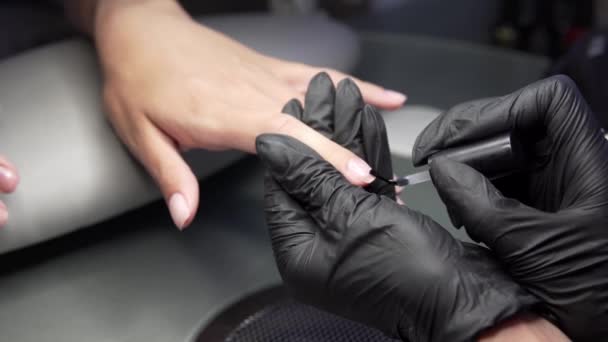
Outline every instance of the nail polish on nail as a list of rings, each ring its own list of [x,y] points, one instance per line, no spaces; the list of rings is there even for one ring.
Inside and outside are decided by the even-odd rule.
[[[405,187],[403,186],[396,185],[395,187],[395,191],[397,195],[401,194],[403,191]],[[394,172],[393,174],[393,179],[396,179],[397,177],[397,176]]]
[[[178,192],[173,194],[170,198],[169,203],[169,210],[172,218],[178,229],[183,230],[184,226],[190,215],[190,211],[189,207],[185,198],[181,193]]]
[[[385,90],[385,94],[387,98],[388,98],[392,101],[404,103],[407,99],[407,96],[404,94],[396,91],[390,90]]]
[[[370,174],[371,168],[369,165],[362,160],[358,158],[351,158],[347,164],[347,168],[356,178],[365,183],[368,184],[374,181],[375,177]]]
[[[12,171],[2,166],[0,166],[0,177],[6,180],[10,180],[9,181],[15,178],[15,173]]]

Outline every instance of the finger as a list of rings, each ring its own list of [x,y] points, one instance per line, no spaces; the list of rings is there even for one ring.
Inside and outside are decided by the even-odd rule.
[[[336,92],[335,109],[335,126],[334,141],[353,152],[362,158],[367,160],[363,150],[361,132],[361,111],[364,105],[361,94],[355,83],[349,79],[345,79],[339,82]]]
[[[403,192],[405,187],[403,186],[397,186],[399,185],[395,186],[395,191],[397,195],[403,194],[401,193]],[[395,174],[393,174],[393,178],[391,179],[396,179],[397,177],[397,175]]]
[[[7,224],[8,220],[8,210],[4,202],[0,201],[0,228],[5,226]]]
[[[319,73],[313,77],[310,83],[305,97],[304,110],[302,121],[306,124],[330,139],[332,138],[334,131],[334,112],[335,90],[332,81],[326,73]]]
[[[319,154],[335,168],[344,175],[348,181],[355,185],[364,186],[374,181],[375,177],[370,175],[371,167],[362,159],[357,156],[352,152],[344,148],[333,141],[325,137],[312,128],[288,115],[282,114],[269,121],[268,125],[260,132],[265,133],[276,133],[286,135],[293,137],[307,145]]]
[[[562,127],[579,127],[578,132],[582,131],[586,135],[590,134],[600,136],[593,130],[594,125],[583,122],[594,116],[590,115],[570,115],[574,107],[589,109],[582,99],[572,80],[564,76],[555,76],[529,85],[503,97],[483,99],[464,103],[456,106],[441,115],[429,124],[418,136],[413,149],[413,161],[416,166],[424,164],[431,155],[446,148],[493,136],[502,132],[511,131],[518,134],[521,139],[530,140],[529,144],[543,139],[548,134],[570,134]],[[572,119],[576,122],[566,122]],[[563,141],[557,137],[556,141]]]
[[[279,262],[279,269],[284,269],[281,267],[281,261],[284,257],[288,261],[287,255],[299,255],[301,250],[305,244],[312,240],[317,229],[317,227],[311,219],[309,215],[300,205],[297,201],[287,194],[271,176],[267,171],[264,180],[265,196],[264,194],[266,220],[270,233],[274,251]]]
[[[13,192],[16,188],[19,182],[19,177],[16,169],[14,165],[8,161],[5,157],[0,156],[0,192],[5,193],[9,193]]]
[[[464,225],[471,238],[477,241],[482,242],[492,249],[499,248],[499,240],[510,228],[509,215],[514,212],[531,209],[526,207],[518,201],[506,198],[499,192],[485,176],[468,166],[445,158],[442,158],[431,163],[430,171],[433,182],[442,200],[448,209],[453,224],[458,227]]]
[[[377,205],[379,197],[371,194],[358,187],[352,185],[334,168],[309,147],[297,140],[283,135],[268,134],[259,136],[256,140],[256,146],[258,155],[267,167],[270,174],[284,191],[300,203],[305,211],[309,213],[320,227],[331,227],[338,230],[349,226],[360,213],[367,212]]]
[[[487,99],[477,100],[468,102],[457,105],[448,110],[432,121],[418,136],[414,144],[412,155],[412,161],[415,166],[419,166],[425,164],[429,156],[435,153],[452,146],[488,137],[509,130],[510,124],[506,117],[497,117],[510,110],[507,106],[508,101],[498,98],[489,98]]]
[[[366,105],[363,110],[361,125],[364,153],[369,164],[383,179],[391,179],[394,175],[392,166],[392,162],[385,125],[383,120],[379,113],[374,110],[372,106]],[[378,178],[367,188],[369,191],[395,199],[396,197],[396,187]]]
[[[392,167],[392,163],[389,144],[384,121],[380,114],[374,110],[371,106],[367,105],[363,110],[361,122],[361,128],[364,151],[366,159],[372,168],[382,176],[387,179],[391,179],[394,175]]]
[[[319,232],[318,226],[296,200],[283,191],[274,179],[266,171],[265,176],[265,215],[277,267],[285,283],[289,286],[297,288],[309,282],[310,272],[303,271],[313,255],[327,260],[328,256],[323,251],[327,249],[321,247],[315,237]]]
[[[362,93],[363,99],[365,102],[377,107],[388,110],[397,109],[403,106],[407,99],[407,96],[400,92],[389,90],[374,84],[367,82],[358,79],[335,70],[327,70],[327,72],[334,81],[334,82],[338,82],[343,79],[348,78],[352,79]]]
[[[297,99],[293,99],[286,103],[281,112],[287,114],[291,115],[297,119],[302,121],[303,112],[303,108],[299,100]]]
[[[132,152],[141,162],[158,185],[167,203],[172,218],[176,226],[181,230],[190,224],[198,208],[199,196],[199,190],[198,181],[180,154],[177,148],[170,138],[149,122],[139,125],[140,132],[134,141],[133,146],[129,146]]]

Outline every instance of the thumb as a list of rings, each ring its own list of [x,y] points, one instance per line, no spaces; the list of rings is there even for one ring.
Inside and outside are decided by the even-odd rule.
[[[464,225],[470,236],[476,241],[485,243],[490,248],[495,247],[497,238],[502,235],[507,227],[505,220],[508,216],[506,209],[511,210],[523,205],[516,200],[505,198],[495,186],[483,175],[474,169],[467,165],[444,158],[434,160],[430,165],[431,177],[440,197],[446,206],[453,224],[457,227]]]
[[[167,203],[172,219],[180,231],[190,224],[198,207],[199,197],[199,189],[198,182],[192,171],[180,154],[176,145],[170,138],[150,123],[139,127],[144,131],[137,135],[138,139],[129,147],[133,153],[140,161],[158,185]]]
[[[263,134],[256,139],[257,152],[272,177],[286,193],[296,200],[321,228],[327,228],[332,227],[337,231],[351,226],[362,213],[367,213],[377,204],[379,196],[371,194],[359,187],[352,185],[334,168],[309,147],[305,144],[288,136],[273,134]]]
[[[271,124],[271,126],[261,131],[264,133],[271,133],[291,136],[302,142],[310,147],[345,176],[352,185],[364,186],[374,181],[375,177],[370,174],[371,167],[362,159],[352,152],[336,143],[292,116],[285,114],[280,114]]]

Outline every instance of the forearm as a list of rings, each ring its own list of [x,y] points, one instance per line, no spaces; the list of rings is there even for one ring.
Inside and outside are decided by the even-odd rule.
[[[498,326],[483,333],[478,340],[480,342],[505,342],[509,341],[532,342],[566,342],[571,340],[565,335],[555,326],[547,320],[534,316],[521,316],[503,323]]]
[[[99,23],[103,24],[112,18],[130,8],[137,6],[152,6],[160,10],[169,13],[173,13],[186,14],[176,0],[63,0],[64,7],[66,15],[73,25],[82,32],[94,37],[97,31],[96,27]]]

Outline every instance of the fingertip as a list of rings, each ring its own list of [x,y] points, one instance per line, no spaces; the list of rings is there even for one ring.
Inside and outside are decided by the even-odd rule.
[[[299,99],[297,98],[293,98],[284,105],[281,112],[292,116],[299,120],[301,120],[302,119],[303,109],[302,105]]]
[[[337,85],[336,91],[339,97],[342,96],[347,96],[350,98],[362,98],[361,92],[355,81],[348,77],[339,81]]]
[[[18,174],[15,169],[15,168],[10,165],[5,164],[0,166],[0,191],[6,193],[11,193],[16,189],[19,182],[19,178]]]
[[[463,164],[455,162],[447,158],[440,157],[432,160],[429,164],[429,172],[434,184],[437,188],[441,190],[446,188],[449,184],[457,183],[461,180],[459,175],[462,175],[462,168]]]
[[[4,227],[7,224],[8,220],[8,210],[4,202],[0,201],[0,228]]]
[[[368,103],[382,109],[389,110],[394,110],[400,108],[404,105],[407,100],[407,96],[400,92],[383,88],[375,85],[360,85],[363,97],[366,103]]]
[[[129,146],[134,155],[138,158],[158,185],[164,197],[171,216],[178,229],[183,229],[191,223],[198,208],[199,200],[199,185],[196,177],[178,150],[173,140],[155,127],[144,123],[137,129],[141,129],[137,143]]]
[[[403,186],[396,185],[395,187],[395,191],[396,195],[401,195],[399,194],[403,193],[405,187]],[[397,178],[397,176],[394,176],[394,178]]]
[[[199,196],[198,182],[193,174],[186,176],[182,175],[180,185],[170,185],[166,186],[164,191],[167,205],[171,217],[174,223],[179,230],[182,230],[189,226],[193,220],[198,208]],[[162,184],[160,189],[163,189]]]
[[[310,81],[304,99],[304,106],[305,110],[310,110],[309,106],[315,106],[322,105],[328,100],[332,100],[335,94],[335,90],[333,82],[329,75],[325,72],[318,72]]]
[[[183,230],[187,225],[190,221],[191,211],[186,199],[182,194],[178,192],[170,196],[168,203],[169,210],[172,218],[175,224],[179,230]]]
[[[390,105],[400,106],[404,104],[407,100],[407,95],[397,91],[385,89],[383,95],[386,102]]]
[[[273,141],[275,134],[262,134],[257,136],[255,142],[256,150],[256,154],[265,165],[269,167],[273,165],[273,153],[272,149]]]
[[[333,83],[331,78],[329,74],[325,71],[321,71],[317,73],[311,78],[311,79],[309,83],[311,87],[316,86],[323,85],[324,89],[325,88],[330,86],[333,87]]]
[[[443,186],[450,186],[459,185],[457,186],[472,189],[486,183],[486,179],[484,175],[470,166],[444,157],[434,158],[429,164],[431,177],[436,185]]]
[[[167,205],[172,219],[174,223],[179,230],[183,230],[189,226],[193,220],[198,209],[199,197],[198,182],[193,174],[194,181],[189,181],[185,182],[181,189],[171,192],[166,196],[167,200]]]
[[[355,156],[351,158],[347,161],[346,168],[345,176],[350,183],[356,185],[361,186],[365,186],[370,184],[376,179],[371,173],[372,169],[367,163],[360,158]]]

